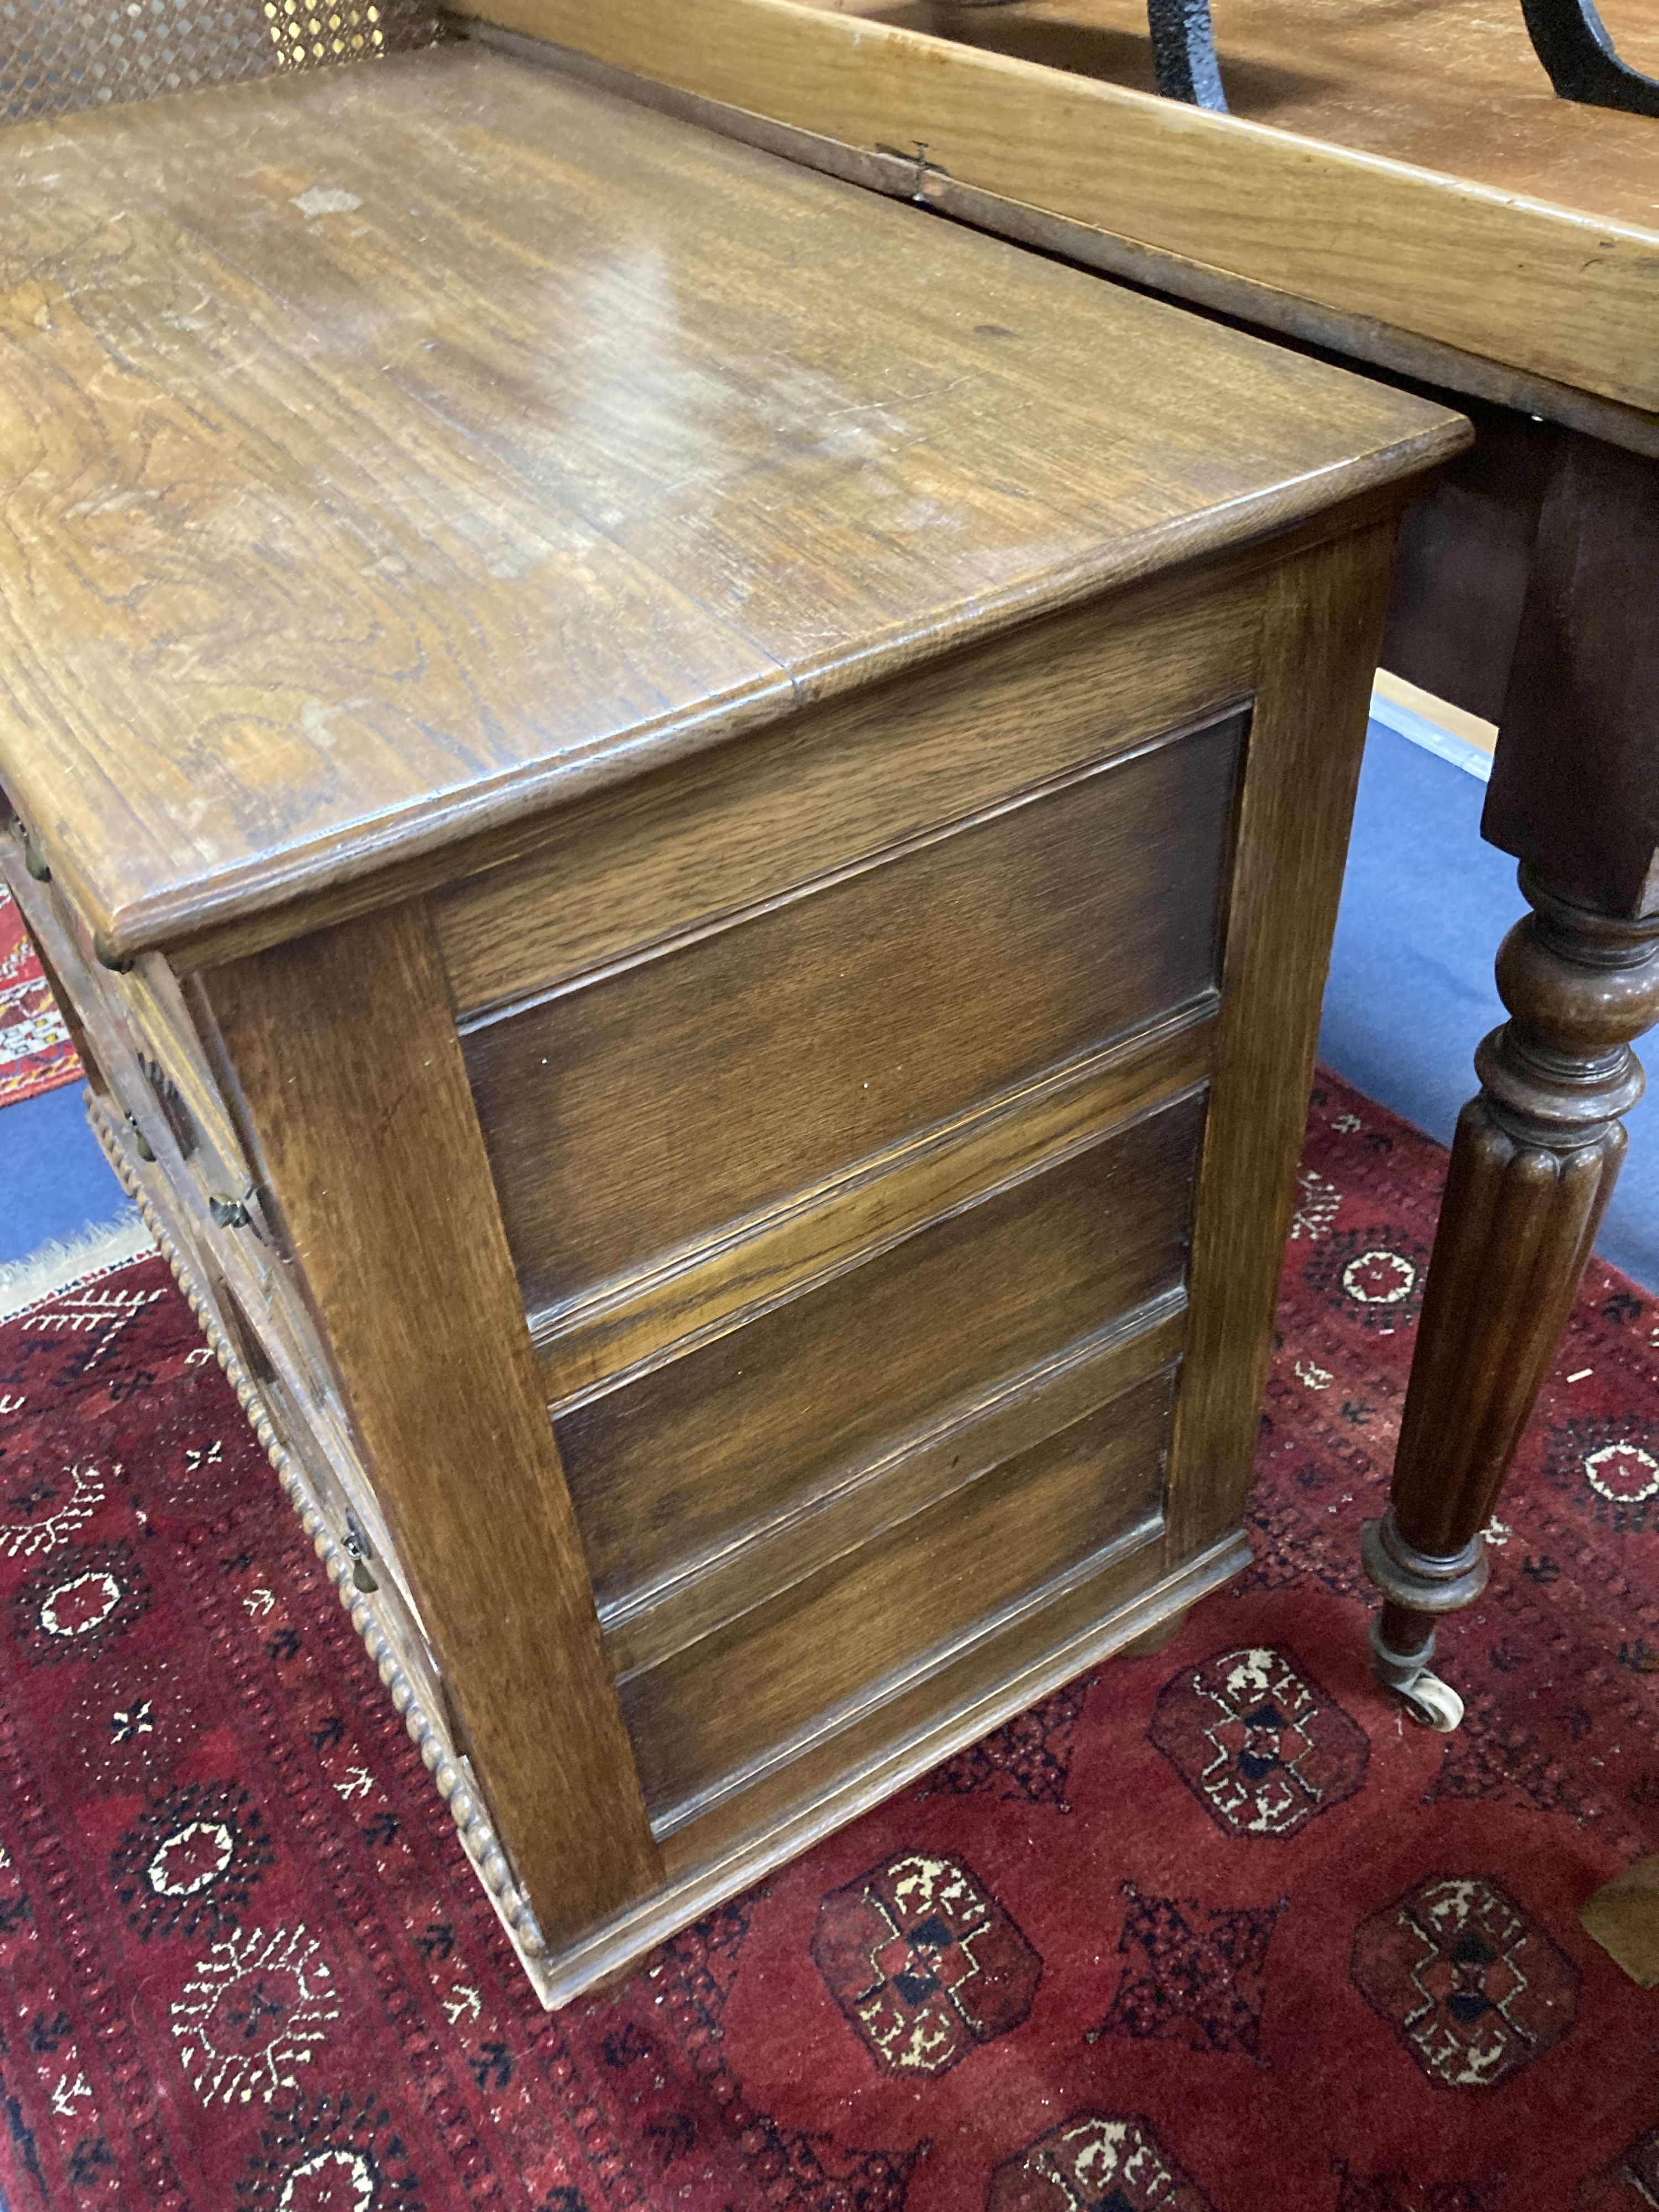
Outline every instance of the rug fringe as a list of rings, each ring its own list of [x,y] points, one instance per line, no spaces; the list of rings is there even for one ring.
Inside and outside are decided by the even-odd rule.
[[[129,1206],[110,1221],[89,1225],[73,1238],[51,1241],[21,1260],[0,1265],[0,1322],[10,1320],[79,1285],[111,1273],[155,1252],[155,1244],[137,1208]]]

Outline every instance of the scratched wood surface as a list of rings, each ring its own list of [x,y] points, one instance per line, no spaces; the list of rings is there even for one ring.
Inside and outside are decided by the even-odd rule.
[[[494,54],[457,50],[21,126],[0,146],[0,775],[87,920],[124,952],[273,906],[501,823],[1111,581],[1264,532],[1455,447],[1461,432],[1443,413],[693,130]]]

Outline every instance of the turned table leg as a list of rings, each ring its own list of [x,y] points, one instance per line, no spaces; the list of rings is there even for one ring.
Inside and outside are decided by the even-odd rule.
[[[1437,1618],[1477,1596],[1487,1577],[1481,1536],[1568,1316],[1626,1146],[1620,1116],[1641,1096],[1644,1077],[1630,1042],[1659,1018],[1659,916],[1636,921],[1602,915],[1552,896],[1522,868],[1521,886],[1535,910],[1511,930],[1498,957],[1498,986],[1511,1019],[1486,1039],[1475,1058],[1483,1088],[1460,1117],[1431,1267],[1387,1514],[1364,1532],[1364,1566],[1386,1600],[1371,1636],[1379,1674],[1429,1724],[1449,1729],[1462,1718],[1462,1701],[1429,1671]]]
[[[1510,1019],[1482,1043],[1475,1060],[1483,1088],[1460,1118],[1431,1267],[1387,1514],[1364,1533],[1364,1565],[1386,1601],[1371,1633],[1379,1674],[1431,1725],[1455,1728],[1462,1701],[1429,1671],[1437,1620],[1475,1598],[1487,1577],[1481,1535],[1564,1328],[1626,1146],[1620,1118],[1641,1094],[1644,1078],[1630,1044],[1659,1018],[1659,461],[1564,430],[1551,441],[1481,833],[1521,861],[1521,886],[1534,910],[1512,930],[1499,954],[1497,981]]]

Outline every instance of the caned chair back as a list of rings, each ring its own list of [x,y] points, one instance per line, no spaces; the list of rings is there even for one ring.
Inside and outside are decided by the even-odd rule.
[[[112,102],[143,98],[283,70],[307,69],[371,58],[430,43],[438,33],[436,0],[0,0],[0,123]]]

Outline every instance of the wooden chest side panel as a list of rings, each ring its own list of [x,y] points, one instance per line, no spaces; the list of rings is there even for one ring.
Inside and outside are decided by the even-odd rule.
[[[1133,1308],[1030,1369],[994,1380],[950,1408],[941,1418],[896,1439],[890,1449],[842,1472],[816,1492],[807,1492],[720,1551],[707,1553],[683,1571],[606,1609],[603,1617],[607,1656],[618,1677],[657,1665],[839,1558],[882,1540],[890,1529],[988,1474],[1182,1356],[1188,1322],[1184,1291],[1177,1285]]]
[[[1018,1378],[1029,1376],[1127,1312],[1180,1285],[1186,1248],[1190,1189],[1205,1112],[1201,1096],[1177,1102],[1073,1158],[920,1231],[879,1256],[663,1367],[566,1413],[555,1425],[600,1606],[632,1609],[804,1505],[813,1505]]]
[[[1133,1531],[1127,1542],[1108,1545],[1098,1562],[1062,1577],[1035,1609],[1012,1608],[1011,1617],[884,1703],[702,1809],[690,1806],[684,1826],[655,1823],[665,1867],[681,1899],[679,1918],[745,1884],[1021,1713],[1146,1631],[1168,1620],[1249,1562],[1244,1535],[1176,1563],[1166,1533],[1139,1542]]]
[[[526,1304],[534,1316],[996,1091],[1196,996],[1213,981],[1243,722],[1236,716],[1060,781],[834,882],[470,1035],[468,1064]]]
[[[681,1357],[988,1194],[1078,1153],[1123,1124],[1205,1085],[1212,1066],[1218,994],[1208,993],[1157,1023],[1055,1067],[836,1173],[756,1217],[725,1226],[718,1237],[611,1284],[541,1320],[537,1336],[550,1402],[556,1413],[669,1359]]]
[[[613,788],[543,818],[489,853],[489,865],[434,893],[430,910],[462,1026],[487,1009],[526,1000],[653,944],[748,908],[1144,738],[1146,733],[1210,717],[1250,687],[1264,580],[1255,571],[1158,580],[1106,605],[1096,603],[1034,623],[927,668],[803,710],[777,726]]]
[[[1115,1544],[1152,1536],[1158,1522],[1173,1377],[1167,1370],[986,1474],[655,1668],[622,1680],[619,1689],[654,1826],[672,1827],[900,1691],[919,1675],[944,1665],[975,1637],[1006,1626],[1009,1608],[1040,1601],[1060,1578]]]

